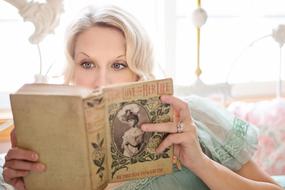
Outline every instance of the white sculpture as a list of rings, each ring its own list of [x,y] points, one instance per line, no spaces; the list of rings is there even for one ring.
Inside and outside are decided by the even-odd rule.
[[[60,20],[60,16],[63,11],[63,0],[47,0],[46,3],[41,3],[33,1],[27,2],[27,0],[4,0],[9,3],[18,9],[19,13],[23,18],[24,21],[29,21],[33,23],[35,30],[31,37],[29,39],[30,42],[37,45],[39,51],[40,63],[40,69],[39,73],[35,75],[35,83],[47,83],[48,81],[47,77],[48,71],[44,76],[42,73],[42,64],[41,53],[40,49],[39,44],[47,35],[54,32],[54,30],[58,25]]]
[[[23,17],[24,21],[29,21],[33,23],[35,27],[35,30],[33,34],[29,39],[30,43],[37,44],[42,41],[44,37],[50,33],[52,33],[56,27],[59,23],[60,17],[60,15],[63,11],[63,0],[49,0],[45,3],[40,3],[32,1],[28,2],[26,1],[28,0],[4,0],[14,6],[19,10],[19,14]]]

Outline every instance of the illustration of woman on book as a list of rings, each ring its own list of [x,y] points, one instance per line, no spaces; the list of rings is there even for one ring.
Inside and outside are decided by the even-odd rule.
[[[130,157],[134,156],[138,153],[142,146],[143,142],[143,136],[144,132],[140,129],[136,127],[135,128],[131,128],[127,131],[125,132],[123,138],[123,142],[121,146],[123,150],[123,154],[128,157]]]
[[[118,112],[118,117],[121,122],[125,123],[129,126],[129,130],[125,131],[123,136],[122,137],[123,141],[122,142],[121,147],[123,150],[123,155],[128,156],[126,157],[131,157],[137,154],[141,148],[144,142],[143,141],[143,137],[144,133],[140,128],[138,125],[139,121],[139,113],[140,109],[138,105],[136,104],[129,104],[125,106]]]
[[[174,154],[183,166],[180,170],[175,170],[172,174],[127,182],[122,184],[118,189],[162,189],[166,190],[181,189],[197,189],[201,190],[205,189],[220,190],[261,189],[280,190],[281,188],[272,178],[258,167],[251,158],[256,148],[257,142],[257,130],[249,124],[236,118],[225,110],[205,99],[192,96],[183,100],[173,96],[161,96],[161,102],[172,105],[174,112],[175,120],[171,122],[155,124],[143,124],[140,130],[137,126],[139,118],[136,111],[128,109],[123,112],[125,122],[129,123],[130,132],[126,131],[122,145],[126,156],[131,156],[139,150],[143,132],[164,132],[169,133],[156,150],[159,154],[170,146],[174,144]],[[110,6],[97,9],[88,7],[67,31],[67,58],[68,62],[65,74],[65,83],[92,88],[114,84],[144,80],[154,79],[153,68],[154,64],[151,44],[146,34],[139,23],[133,16],[117,7]],[[39,156],[31,150],[25,150],[15,146],[17,139],[12,131],[12,148],[8,151],[3,172],[4,180],[19,190],[26,190],[23,178],[33,172],[43,172],[47,169],[44,164],[38,162]],[[136,132],[135,136],[129,135],[132,131]]]

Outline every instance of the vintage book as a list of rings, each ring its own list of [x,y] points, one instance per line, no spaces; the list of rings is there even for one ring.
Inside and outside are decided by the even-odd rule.
[[[172,109],[170,105],[161,103],[159,96],[164,95],[173,95],[172,79],[158,80],[128,83],[93,90],[74,86],[49,84],[26,84],[15,93],[10,95],[11,105],[16,130],[17,146],[26,149],[33,150],[39,154],[39,160],[47,166],[47,170],[42,173],[32,173],[24,178],[27,190],[100,190],[105,188],[109,182],[116,182],[166,174],[172,172],[172,159],[173,151],[172,147],[160,154],[155,154],[155,149],[167,134],[154,132],[143,132],[140,127],[142,123],[155,123],[172,121]]]

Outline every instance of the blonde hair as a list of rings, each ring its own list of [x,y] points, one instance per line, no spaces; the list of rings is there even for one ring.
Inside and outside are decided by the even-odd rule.
[[[83,11],[83,15],[74,21],[70,26],[67,31],[66,40],[66,52],[67,63],[64,75],[64,79],[66,84],[73,82],[74,68],[74,55],[75,43],[77,36],[81,34],[84,31],[92,27],[96,26],[109,27],[113,27],[119,30],[123,33],[126,41],[126,57],[129,68],[138,76],[138,80],[147,80],[154,79],[153,70],[153,53],[151,43],[147,35],[142,27],[138,23],[133,16],[119,8],[114,6],[102,7],[98,9],[93,9],[95,8],[89,6]]]

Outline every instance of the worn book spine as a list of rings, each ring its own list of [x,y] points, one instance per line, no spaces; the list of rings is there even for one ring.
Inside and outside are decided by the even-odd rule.
[[[93,95],[85,99],[84,100],[85,124],[87,135],[87,141],[89,160],[88,159],[90,169],[91,181],[91,185],[93,190],[99,190],[104,189],[107,185],[109,180],[108,178],[107,155],[106,150],[107,152],[107,147],[106,143],[108,142],[106,133],[105,120],[105,103],[104,98],[102,93],[98,93],[100,94]]]

